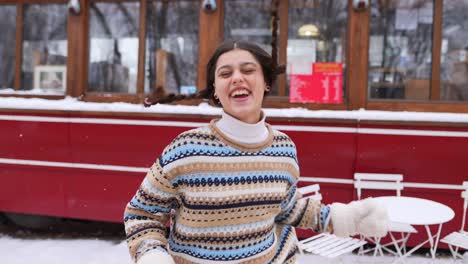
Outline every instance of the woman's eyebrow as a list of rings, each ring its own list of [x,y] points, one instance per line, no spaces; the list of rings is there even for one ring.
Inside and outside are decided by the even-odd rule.
[[[241,65],[239,66],[242,66],[251,65],[256,67],[258,65],[256,63],[252,62],[243,62],[239,64]]]
[[[251,65],[257,67],[257,64],[256,63],[247,61],[248,62],[241,62],[240,64],[241,68],[242,66]],[[220,72],[218,71],[225,68],[231,69],[232,67],[232,66],[228,64],[229,65],[224,65],[219,67],[216,71],[216,72]]]
[[[229,69],[233,68],[229,65],[225,65],[221,66],[215,71],[218,72],[222,69],[227,68],[225,69]]]

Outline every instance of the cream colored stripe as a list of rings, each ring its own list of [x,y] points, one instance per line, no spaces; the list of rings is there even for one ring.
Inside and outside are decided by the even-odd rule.
[[[232,246],[243,245],[265,239],[270,236],[275,230],[275,225],[274,224],[262,229],[245,229],[247,230],[240,229],[236,232],[230,232],[204,233],[200,234],[188,233],[181,232],[180,230],[176,230],[177,234],[173,240],[177,243],[183,244],[192,243],[196,243],[199,245],[224,246],[228,244]],[[178,239],[179,236],[183,239]]]
[[[80,169],[101,170],[117,171],[134,172],[146,172],[147,168],[136,167],[124,166],[108,165],[96,164],[83,163],[61,162],[50,161],[32,160],[18,159],[0,158],[0,164],[10,164],[32,166],[59,167],[64,168]]]
[[[130,220],[125,223],[125,229],[130,229],[134,227],[134,226],[138,226],[143,225],[147,223],[149,224],[153,224],[155,221],[151,219],[147,219],[149,220]],[[161,223],[160,225],[162,225]]]
[[[231,164],[235,164],[237,168],[237,166],[242,166],[242,164],[253,163],[265,163],[266,158],[269,163],[282,163],[289,164],[295,168],[300,169],[294,159],[287,157],[280,157],[266,156],[260,155],[262,156],[253,156],[227,157],[223,157],[209,156],[209,160],[203,156],[196,156],[186,157],[182,159],[177,160],[166,165],[165,168],[166,171],[170,171],[179,166],[183,166],[189,164],[203,163],[210,164],[218,164],[222,163],[227,165]]]
[[[234,184],[230,185],[227,184],[223,186],[222,185],[216,186],[217,185],[208,186],[202,187],[204,186],[185,186],[185,185],[179,188],[179,192],[189,191],[190,192],[219,192],[220,190],[224,191],[233,192],[247,189],[260,191],[272,188],[283,188],[283,192],[287,192],[290,186],[290,184],[286,182],[282,181],[278,182],[265,182],[259,183],[257,180],[257,183]]]
[[[262,188],[260,191],[258,188],[254,189],[246,189],[234,190],[230,191],[221,189],[220,188],[218,192],[209,192],[203,191],[199,192],[185,191],[181,191],[186,195],[191,197],[206,198],[215,198],[228,197],[246,195],[257,195],[264,196],[266,192],[267,193],[270,194],[277,193],[281,193],[285,192],[285,188],[283,187],[277,187],[275,188]]]
[[[197,214],[190,212],[181,214],[176,220],[180,223],[195,228],[201,228],[215,225],[228,226],[233,226],[245,223],[262,221],[269,218],[273,218],[280,213],[279,207],[255,206],[245,206],[239,212],[238,208],[223,210],[209,210],[206,215]],[[204,211],[200,210],[198,211],[201,213]]]
[[[434,117],[434,113],[412,113],[409,117],[406,112],[364,111],[357,116],[353,111],[331,111],[333,116],[323,115],[321,111],[311,111],[318,114],[318,118],[330,118],[335,119],[337,114],[343,120],[350,116],[349,120],[365,120],[419,122],[425,122],[438,123],[442,122],[455,123],[468,123],[468,115],[457,113],[437,113],[438,117]],[[75,123],[96,124],[150,126],[181,127],[201,127],[209,123],[195,122],[167,121],[124,119],[96,118],[82,118],[26,116],[8,115],[0,115],[0,120],[17,121],[42,122],[67,123]],[[307,126],[275,125],[272,128],[283,131],[289,131],[347,133],[374,134],[399,135],[431,136],[452,137],[468,137],[468,132],[463,131],[433,130],[387,129],[357,128],[353,127]],[[268,116],[284,117],[284,114],[275,115],[266,109]],[[282,109],[274,109],[282,113],[287,112]],[[297,114],[287,118],[298,118]],[[90,111],[85,109],[79,109],[79,111]],[[28,107],[28,109],[40,109],[38,108]],[[22,107],[8,107],[11,108],[24,108]],[[214,114],[210,112],[205,114],[210,115]],[[1,104],[0,108],[5,108]],[[178,105],[173,107],[180,107]],[[59,110],[62,110],[59,106]]]
[[[244,202],[254,202],[266,199],[270,201],[274,201],[277,203],[274,205],[266,205],[271,207],[276,205],[279,209],[281,201],[286,200],[287,195],[286,191],[281,193],[263,193],[244,195],[233,196],[214,198],[195,197],[187,196],[183,198],[185,202],[189,204],[208,205],[214,205],[225,206],[231,204],[236,204]],[[210,209],[210,211],[226,211],[226,209]],[[236,208],[237,211],[240,208]]]
[[[192,163],[177,167],[173,170],[165,172],[170,181],[171,180],[178,176],[193,175],[194,170],[198,173],[207,173],[222,174],[231,175],[237,172],[274,172],[289,173],[296,181],[299,177],[299,172],[296,167],[289,163],[276,163],[272,162],[254,163],[233,163],[229,164],[221,163],[209,163],[199,162],[197,163]]]
[[[265,220],[261,221],[235,225],[233,226],[215,226],[201,227],[195,228],[178,223],[176,225],[176,230],[180,230],[180,232],[185,233],[201,234],[210,233],[229,233],[242,232],[248,229],[255,230],[263,230],[269,227],[274,224],[274,218],[270,218]]]

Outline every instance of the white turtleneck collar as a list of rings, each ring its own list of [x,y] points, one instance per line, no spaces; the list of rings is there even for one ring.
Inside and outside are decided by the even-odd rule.
[[[262,114],[261,112],[262,119],[258,122],[254,124],[250,124],[239,120],[232,116],[222,111],[222,115],[220,120],[215,123],[216,127],[227,136],[231,139],[237,141],[241,143],[253,144],[262,142],[268,138],[269,132],[266,126],[265,121],[266,116],[262,110]]]

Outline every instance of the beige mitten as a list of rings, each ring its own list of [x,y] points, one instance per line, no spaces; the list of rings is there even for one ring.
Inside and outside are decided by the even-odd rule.
[[[167,253],[158,250],[154,250],[145,254],[138,260],[137,264],[175,264],[175,263],[172,257]]]
[[[345,237],[360,234],[369,237],[381,237],[385,236],[388,230],[388,217],[386,208],[375,201],[372,198],[368,198],[360,201],[354,201],[348,204],[338,203],[334,203],[331,205],[330,216],[330,220],[333,226],[334,234],[338,236]]]

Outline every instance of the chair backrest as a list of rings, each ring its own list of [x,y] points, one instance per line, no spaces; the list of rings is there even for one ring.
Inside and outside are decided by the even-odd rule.
[[[403,174],[395,174],[373,173],[355,173],[354,176],[355,181],[354,182],[354,186],[357,191],[357,198],[361,200],[362,189],[387,190],[395,190],[397,196],[401,196],[401,191],[403,188],[402,180],[403,181]]]
[[[307,198],[319,201],[322,200],[322,196],[320,192],[320,188],[319,184],[311,184],[313,185],[309,185],[302,187],[298,188],[298,192],[302,194],[303,197],[307,197]]]
[[[466,218],[467,214],[468,202],[468,181],[464,181],[466,182],[463,182],[463,186],[464,190],[462,191],[461,196],[464,200],[463,206],[463,210],[462,221],[461,230],[462,232],[465,231]]]

